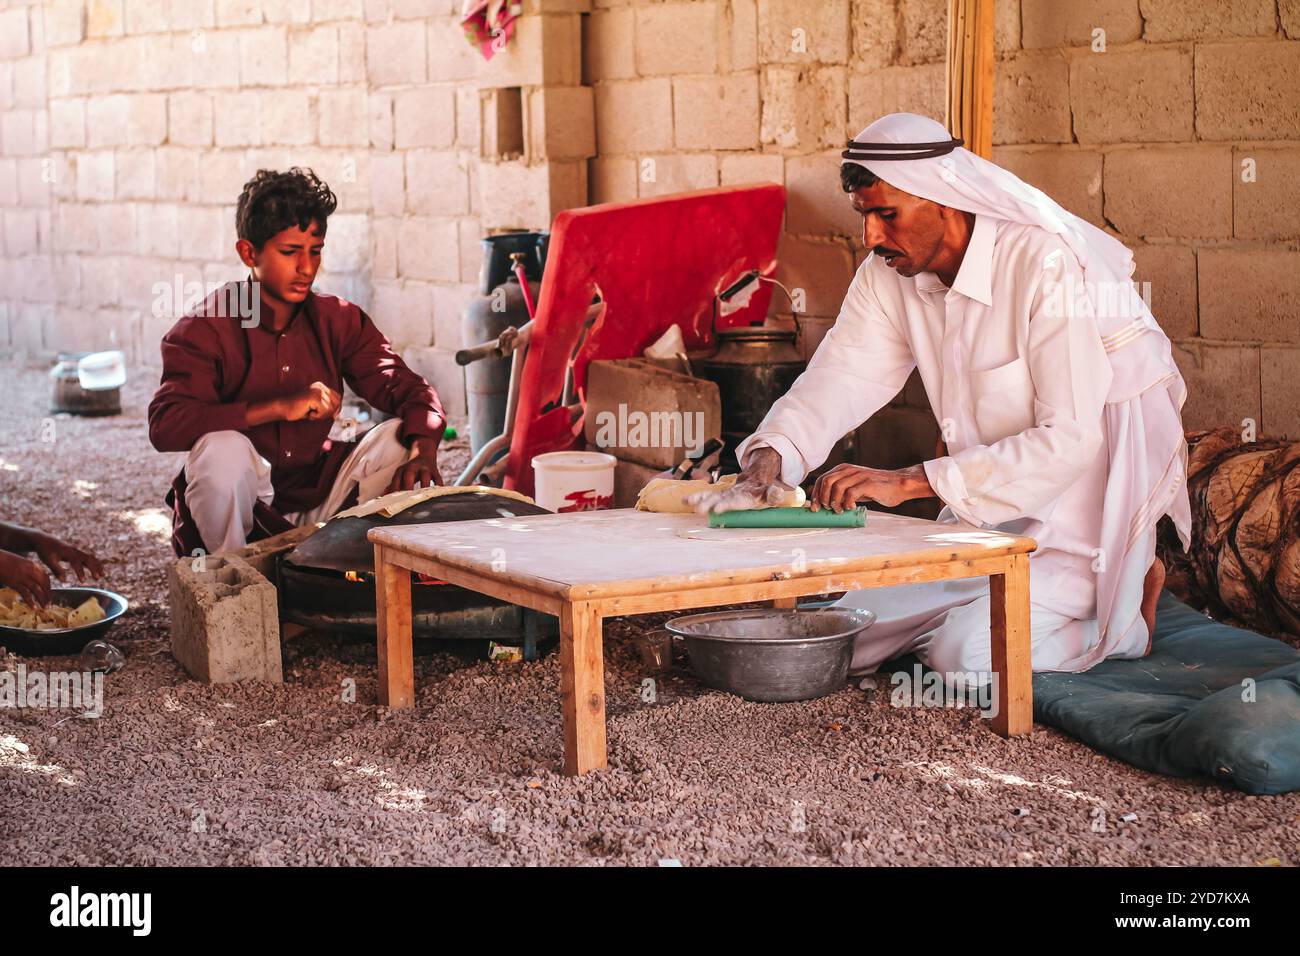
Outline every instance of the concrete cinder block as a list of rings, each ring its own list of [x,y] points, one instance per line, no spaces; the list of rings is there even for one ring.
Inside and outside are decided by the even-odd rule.
[[[855,272],[854,257],[847,239],[803,239],[783,234],[778,244],[776,278],[791,290],[791,295],[802,301],[800,312],[817,316],[834,316],[839,314],[844,296]],[[778,313],[790,313],[792,304],[779,289],[774,293],[773,306]]]
[[[75,158],[76,194],[79,200],[94,200],[107,201],[112,199],[115,179],[115,160],[112,152],[78,153]]]
[[[261,141],[269,146],[305,146],[309,143],[315,143],[317,136],[317,120],[311,99],[304,90],[264,90],[261,94]],[[360,106],[356,112],[356,117],[361,118]]]
[[[40,6],[44,27],[45,41],[47,46],[66,46],[80,43],[85,37],[85,0],[44,0]]]
[[[104,97],[91,97],[87,104],[87,145],[91,148],[127,145],[157,146],[166,141],[168,129],[167,98],[166,94],[124,94]]]
[[[865,73],[854,73],[849,76],[848,113],[849,117],[848,130],[842,138],[846,140],[879,117],[892,112],[911,112],[932,117],[942,117],[945,113],[945,69],[942,63],[909,66],[892,66]]]
[[[532,90],[528,93],[528,119],[529,155],[532,161],[587,159],[595,154],[595,122],[593,90],[589,87],[574,86],[570,87],[545,87]]]
[[[1232,168],[1234,236],[1244,239],[1300,239],[1300,224],[1295,213],[1300,207],[1300,147],[1276,148],[1237,147],[1234,151]]]
[[[479,204],[477,211],[485,230],[537,229],[547,227],[556,213],[564,209],[585,206],[588,202],[586,161],[573,161],[556,161],[530,167],[518,162],[482,163],[477,166],[479,185],[477,192]]]
[[[857,70],[873,70],[896,64],[899,50],[897,22],[898,18],[898,0],[854,0],[851,9],[853,45],[850,66]],[[943,17],[946,24],[946,9]]]
[[[456,221],[452,219],[436,219],[424,217],[406,216],[400,224],[398,239],[398,273],[407,278],[447,281],[459,281],[459,241]]]
[[[255,25],[261,23],[263,14],[262,6],[262,0],[215,0],[215,21],[218,26],[232,26]]]
[[[848,81],[845,71],[838,67],[804,70],[793,67],[773,66],[763,71],[760,138],[763,145],[773,145],[781,149],[823,149],[843,145],[845,138],[847,93],[846,86]],[[683,123],[678,112],[678,125]]]
[[[241,86],[248,87],[258,86],[281,87],[288,82],[288,52],[287,33],[284,27],[268,26],[239,32],[239,73]]]
[[[376,154],[372,159],[372,172],[371,183],[373,212],[377,216],[402,216],[406,207],[405,172],[404,155],[399,153],[390,154]]]
[[[993,144],[1069,142],[1073,139],[1070,115],[1070,72],[1065,57],[1059,53],[1024,53],[997,62],[995,69],[995,101],[999,106],[994,112]]]
[[[1103,223],[1102,154],[1094,150],[1053,147],[1039,148],[999,147],[993,150],[994,161],[1047,194],[1069,211],[1100,227]]]
[[[211,95],[203,92],[181,92],[169,94],[167,111],[169,128],[168,137],[170,143],[175,145],[208,147],[212,145],[214,133],[214,110]]]
[[[1080,143],[1186,142],[1193,139],[1192,54],[1190,49],[1176,48],[1112,50],[1103,54],[1079,53],[1072,58],[1070,73],[1070,93],[1076,135]],[[1115,108],[1118,103],[1124,103],[1124,109]]]
[[[50,102],[50,116],[49,120],[50,138],[50,145],[55,148],[78,148],[86,146],[86,132],[85,99],[57,99]]]
[[[174,658],[195,678],[208,683],[224,683],[248,680],[281,683],[283,679],[276,586],[244,560],[232,554],[180,559],[169,567],[172,649]]]
[[[1091,46],[1094,42],[1094,30],[1103,30],[1106,47],[1138,41],[1143,35],[1143,19],[1138,0],[1093,0],[1087,3],[1062,3],[1051,0],[1021,0],[1021,44],[1027,49],[1073,46]],[[1190,19],[1184,9],[1183,18]]]
[[[1261,368],[1263,401],[1261,433],[1284,436],[1292,440],[1300,439],[1300,348],[1262,348],[1261,353]]]
[[[785,166],[787,193],[786,233],[802,236],[836,236],[859,240],[862,233],[862,219],[853,209],[849,198],[840,185],[839,170],[841,158],[838,152],[786,157]]]
[[[673,81],[673,100],[675,145],[681,149],[745,150],[756,149],[759,143],[760,105],[757,72],[719,77],[676,77]],[[842,71],[836,70],[834,74],[840,77],[841,103],[843,98]],[[837,131],[844,123],[841,115],[836,123]]]
[[[1300,139],[1300,42],[1242,41],[1222,44],[1197,44],[1195,51],[1195,83],[1196,131],[1200,138],[1215,140],[1251,139]]]
[[[351,89],[321,90],[317,101],[318,129],[317,138],[321,146],[363,146],[369,143],[368,108],[367,97],[364,91]]]
[[[401,22],[384,25],[372,25],[367,28],[366,39],[366,63],[370,84],[377,86],[424,83],[427,77],[426,54],[426,31]]]
[[[524,16],[516,20],[516,32],[505,49],[496,55],[480,76],[480,84],[493,87],[556,86],[575,86],[580,84],[582,70],[581,47],[581,15],[571,14]]]
[[[414,90],[405,90],[394,94],[395,149],[420,147],[449,148],[454,144],[456,132],[455,121],[455,94],[451,86],[430,86]]]
[[[214,112],[215,145],[223,147],[256,146],[262,143],[261,117],[260,110],[262,99],[260,93],[254,90],[243,90],[222,97],[221,107]]]
[[[669,150],[673,147],[672,82],[666,78],[651,79],[603,84],[595,88],[595,105],[597,152],[603,156],[622,154],[638,155]]]
[[[339,53],[338,30],[333,26],[320,26],[314,28],[293,30],[288,33],[288,82],[293,85],[319,84],[333,84],[339,82]]]
[[[489,68],[476,47],[467,42],[458,16],[429,18],[427,31],[428,78],[430,82],[461,81],[474,79],[481,71]]]
[[[607,10],[599,10],[584,18],[583,58],[583,82],[588,85],[607,80],[632,78],[636,75],[635,10],[629,7]]]
[[[1193,339],[1175,342],[1172,353],[1187,386],[1188,396],[1182,415],[1184,428],[1188,431],[1226,426],[1240,427],[1244,419],[1251,417],[1257,424],[1261,419],[1260,376],[1260,348],[1210,344]]]
[[[758,0],[729,0],[719,6],[719,15],[717,19],[718,41],[718,72],[737,72],[758,68]]]
[[[716,71],[716,25],[717,9],[713,3],[667,3],[662,5],[637,7],[636,11],[635,34],[636,71],[643,76],[678,74],[710,74]]]
[[[720,186],[762,182],[783,183],[785,163],[783,155],[775,154],[744,153],[724,155],[721,159],[719,171]]]
[[[455,363],[453,350],[446,350],[435,347],[407,348],[401,352],[403,361],[432,385],[439,397],[445,411],[450,418],[461,419],[467,414],[464,368]],[[448,481],[452,476],[443,475]]]
[[[1191,338],[1198,330],[1196,272],[1195,252],[1189,247],[1180,245],[1142,245],[1134,248],[1135,263],[1134,280],[1139,283],[1150,283],[1150,306],[1156,319],[1170,339]]]
[[[156,161],[152,150],[144,149],[138,149],[125,152],[119,151],[117,155],[116,170],[115,197],[122,200],[151,200],[155,198]]]
[[[638,180],[639,196],[643,198],[717,187],[718,183],[718,169],[717,158],[712,154],[678,154],[641,157],[638,166]]]
[[[623,202],[638,198],[638,161],[632,157],[618,157],[610,158],[596,157],[589,163],[592,203]]]
[[[406,152],[406,208],[408,212],[420,215],[443,216],[458,216],[467,214],[469,210],[468,175],[463,161],[455,152],[419,149]]]
[[[1291,39],[1300,39],[1300,0],[1278,0],[1278,12],[1281,25],[1287,37]]]
[[[690,452],[697,450],[709,439],[721,436],[721,403],[716,383],[667,370],[640,358],[594,361],[588,366],[586,387],[587,403],[583,429],[587,442],[616,457],[657,469],[671,468]]]
[[[1115,150],[1106,154],[1104,166],[1105,216],[1124,236],[1211,238],[1226,238],[1232,235],[1232,152],[1228,146],[1178,146]]]
[[[1141,0],[1141,11],[1144,22],[1144,39],[1150,42],[1192,39],[1218,39],[1231,37],[1272,36],[1276,28],[1273,0],[1199,0],[1195,7],[1195,14],[1190,16],[1187,4],[1178,0]]]
[[[1300,343],[1300,324],[1294,320],[1300,313],[1300,253],[1290,249],[1202,249],[1197,252],[1201,335],[1206,338],[1254,342]]]
[[[900,51],[900,63],[908,65],[944,61],[947,54],[948,0],[909,0],[898,5],[902,23]]]
[[[758,36],[760,60],[764,63],[812,63],[845,64],[849,61],[850,47],[849,0],[820,0],[815,4],[800,0],[758,0]]]

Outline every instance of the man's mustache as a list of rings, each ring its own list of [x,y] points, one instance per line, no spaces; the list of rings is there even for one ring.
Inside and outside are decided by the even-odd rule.
[[[899,251],[883,247],[877,246],[872,250],[874,254],[884,257],[885,256],[898,256],[903,254]]]

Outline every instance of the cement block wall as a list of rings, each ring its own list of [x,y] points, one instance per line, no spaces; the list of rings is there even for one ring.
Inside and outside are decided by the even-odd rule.
[[[836,166],[842,142],[880,113],[903,109],[943,117],[946,0],[528,0],[511,47],[486,64],[459,34],[457,0],[0,0],[0,350],[24,356],[118,343],[138,362],[151,362],[170,317],[153,306],[155,284],[177,276],[214,281],[232,274],[233,198],[257,166],[313,165],[341,195],[320,285],[362,303],[456,411],[463,399],[462,375],[452,362],[461,307],[473,291],[480,235],[489,229],[543,225],[559,208],[752,180],[782,181],[789,191],[780,279],[806,291],[806,312],[786,315],[810,350],[823,334],[862,255],[855,218],[837,184]],[[1189,385],[1188,428],[1256,419],[1262,431],[1300,435],[1300,0],[998,0],[994,158],[1130,245]],[[895,401],[898,408],[926,407],[916,383]]]

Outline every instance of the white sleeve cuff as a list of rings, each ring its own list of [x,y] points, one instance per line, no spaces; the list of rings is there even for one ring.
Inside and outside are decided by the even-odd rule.
[[[943,502],[951,508],[954,514],[964,522],[981,527],[984,523],[973,513],[966,485],[959,466],[955,459],[950,456],[929,460],[923,463],[923,468],[931,486]]]

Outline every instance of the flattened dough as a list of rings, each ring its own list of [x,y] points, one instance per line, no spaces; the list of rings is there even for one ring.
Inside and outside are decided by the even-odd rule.
[[[685,503],[685,497],[706,490],[718,491],[725,490],[735,483],[739,475],[729,475],[720,478],[715,484],[703,479],[691,480],[676,480],[665,478],[653,478],[639,493],[636,509],[660,513],[687,514],[695,513],[694,507]],[[807,501],[803,489],[796,487],[785,499],[776,505],[782,507],[800,507]]]
[[[831,530],[841,530],[828,528],[781,528],[759,529],[736,529],[702,527],[681,529],[675,533],[679,537],[694,540],[713,542],[760,542],[809,536],[825,533]]]

